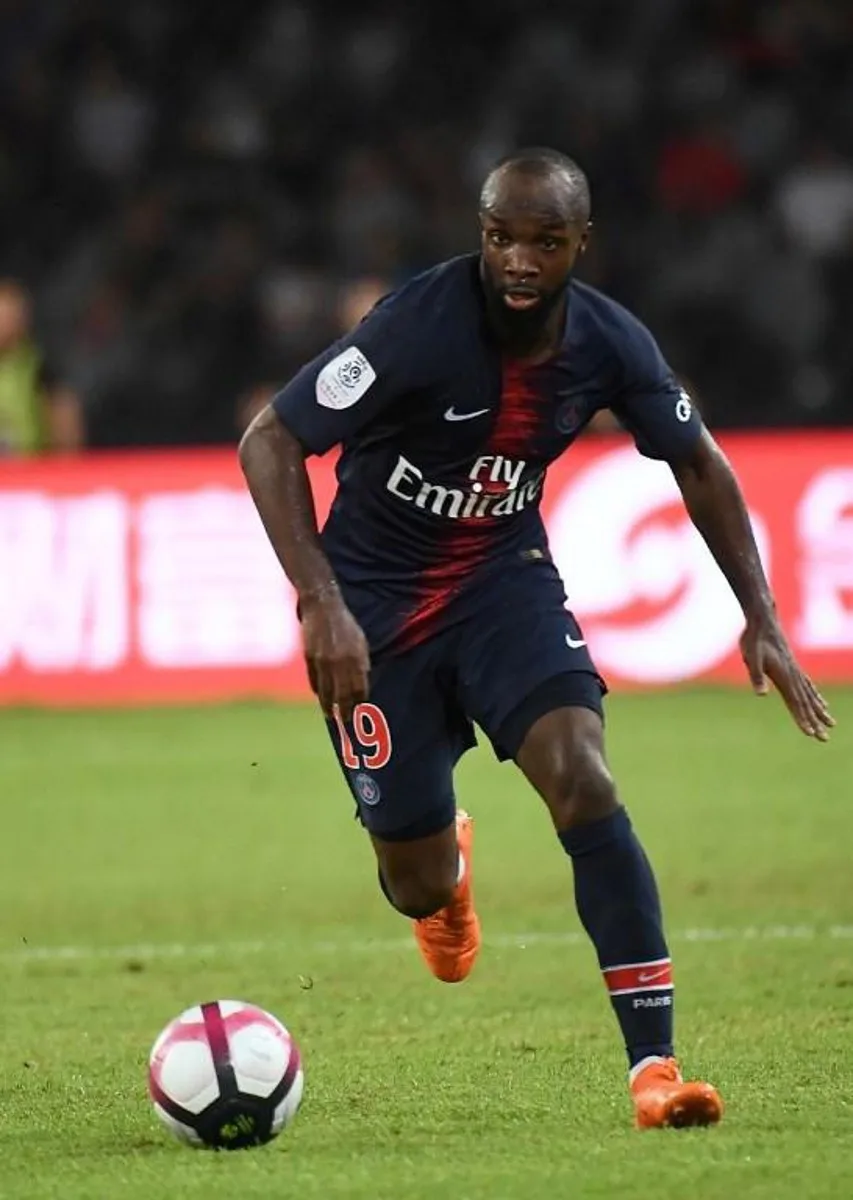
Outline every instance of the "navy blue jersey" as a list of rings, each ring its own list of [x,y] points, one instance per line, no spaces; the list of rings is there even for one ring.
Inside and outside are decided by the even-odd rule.
[[[588,286],[572,281],[561,348],[544,364],[530,367],[506,358],[487,325],[477,255],[455,258],[423,273],[380,302],[356,329],[304,367],[273,400],[274,411],[310,454],[321,454],[340,444],[337,494],[322,534],[324,548],[374,652],[413,645],[457,619],[479,584],[488,584],[517,562],[547,560],[547,542],[539,506],[547,466],[570,446],[597,411],[608,407],[631,433],[641,454],[673,462],[690,453],[701,431],[701,420],[646,328],[620,305]]]

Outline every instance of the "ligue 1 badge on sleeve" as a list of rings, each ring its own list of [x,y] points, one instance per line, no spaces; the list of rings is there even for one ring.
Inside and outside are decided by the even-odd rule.
[[[376,372],[366,356],[355,346],[351,346],[338,355],[323,367],[316,380],[315,391],[317,402],[320,406],[335,410],[345,409],[357,403],[365,394],[376,379]]]

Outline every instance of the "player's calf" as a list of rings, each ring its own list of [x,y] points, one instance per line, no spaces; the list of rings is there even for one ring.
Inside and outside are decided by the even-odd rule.
[[[469,975],[478,955],[481,941],[480,924],[473,904],[472,874],[473,822],[466,812],[459,810],[456,816],[455,829],[458,849],[456,881],[452,898],[448,904],[431,916],[414,922],[414,935],[422,956],[431,973],[442,982],[451,983],[461,982]]]
[[[659,896],[653,872],[624,808],[620,804],[604,758],[601,718],[582,708],[563,708],[546,715],[532,727],[518,754],[519,765],[546,801],[562,844],[572,861],[578,914],[596,949],[604,980],[625,1041],[631,1072],[631,1088],[639,1128],[711,1124],[720,1119],[723,1101],[709,1084],[684,1082],[673,1057],[673,989],[672,966],[665,938]]]
[[[576,902],[580,919],[594,944],[605,982],[624,1037],[631,1066],[649,1057],[672,1057],[673,989],[670,958],[664,934],[660,903],[654,875],[624,808],[619,803],[604,758],[601,719],[588,709],[564,708],[549,713],[532,727],[518,754],[518,763],[548,804],[560,841],[573,863]]]
[[[604,758],[601,721],[594,712],[585,709],[568,708],[556,710],[541,718],[531,729],[518,754],[519,765],[546,802],[556,830],[560,833],[577,826],[603,819],[616,811],[619,806],[615,785]]]
[[[380,867],[380,885],[384,894],[394,908],[403,915],[415,920],[423,919],[431,916],[447,906],[452,900],[455,887],[455,879],[451,882],[429,879],[417,875],[395,876],[387,877]]]
[[[378,861],[380,884],[390,903],[400,912],[412,919],[415,938],[424,960],[434,976],[444,982],[460,982],[470,973],[480,948],[480,925],[473,905],[472,882],[473,821],[460,809],[451,825],[434,835],[407,840],[393,841],[372,838]]]
[[[619,807],[615,784],[607,768],[600,750],[592,740],[576,746],[570,758],[556,769],[546,800],[556,829],[560,834],[568,830],[605,819],[615,813]]]
[[[416,920],[431,916],[447,906],[452,900],[457,884],[459,869],[459,854],[454,824],[436,834],[411,840],[390,841],[373,836],[372,840],[378,861],[380,884],[385,895],[394,908],[402,914]]]

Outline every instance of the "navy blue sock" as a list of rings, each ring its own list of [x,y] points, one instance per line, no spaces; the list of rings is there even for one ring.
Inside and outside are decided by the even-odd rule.
[[[659,896],[652,869],[631,825],[627,812],[622,807],[610,816],[560,833],[560,841],[573,862],[576,905],[582,924],[593,941],[632,1066],[649,1055],[673,1055],[673,993],[671,963],[664,934]]]

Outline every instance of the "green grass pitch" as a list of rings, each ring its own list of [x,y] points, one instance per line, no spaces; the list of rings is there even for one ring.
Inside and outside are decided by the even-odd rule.
[[[4,983],[0,1043],[0,1197],[39,1200],[271,1200],[276,1197],[412,1200],[537,1200],[548,1196],[796,1200],[853,1197],[853,691],[829,692],[840,727],[824,748],[798,735],[778,701],[731,692],[695,691],[611,698],[608,714],[609,755],[622,792],[659,873],[676,967],[678,1044],[685,1070],[718,1083],[729,1106],[722,1127],[708,1131],[636,1133],[631,1127],[623,1054],[601,980],[574,913],[570,870],[541,805],[511,766],[499,766],[482,746],[459,769],[459,797],[477,818],[476,885],[486,944],[472,978],[458,988],[440,985],[423,970],[405,924],[380,899],[369,847],[355,822],[320,720],[313,708],[258,704],[206,709],[64,714],[0,713],[0,959]],[[167,1020],[192,1003],[229,996],[260,1003],[289,1025],[305,1053],[307,1094],[295,1125],[273,1145],[248,1152],[216,1155],[182,1148],[160,1127],[146,1099],[145,1070],[150,1043]]]

